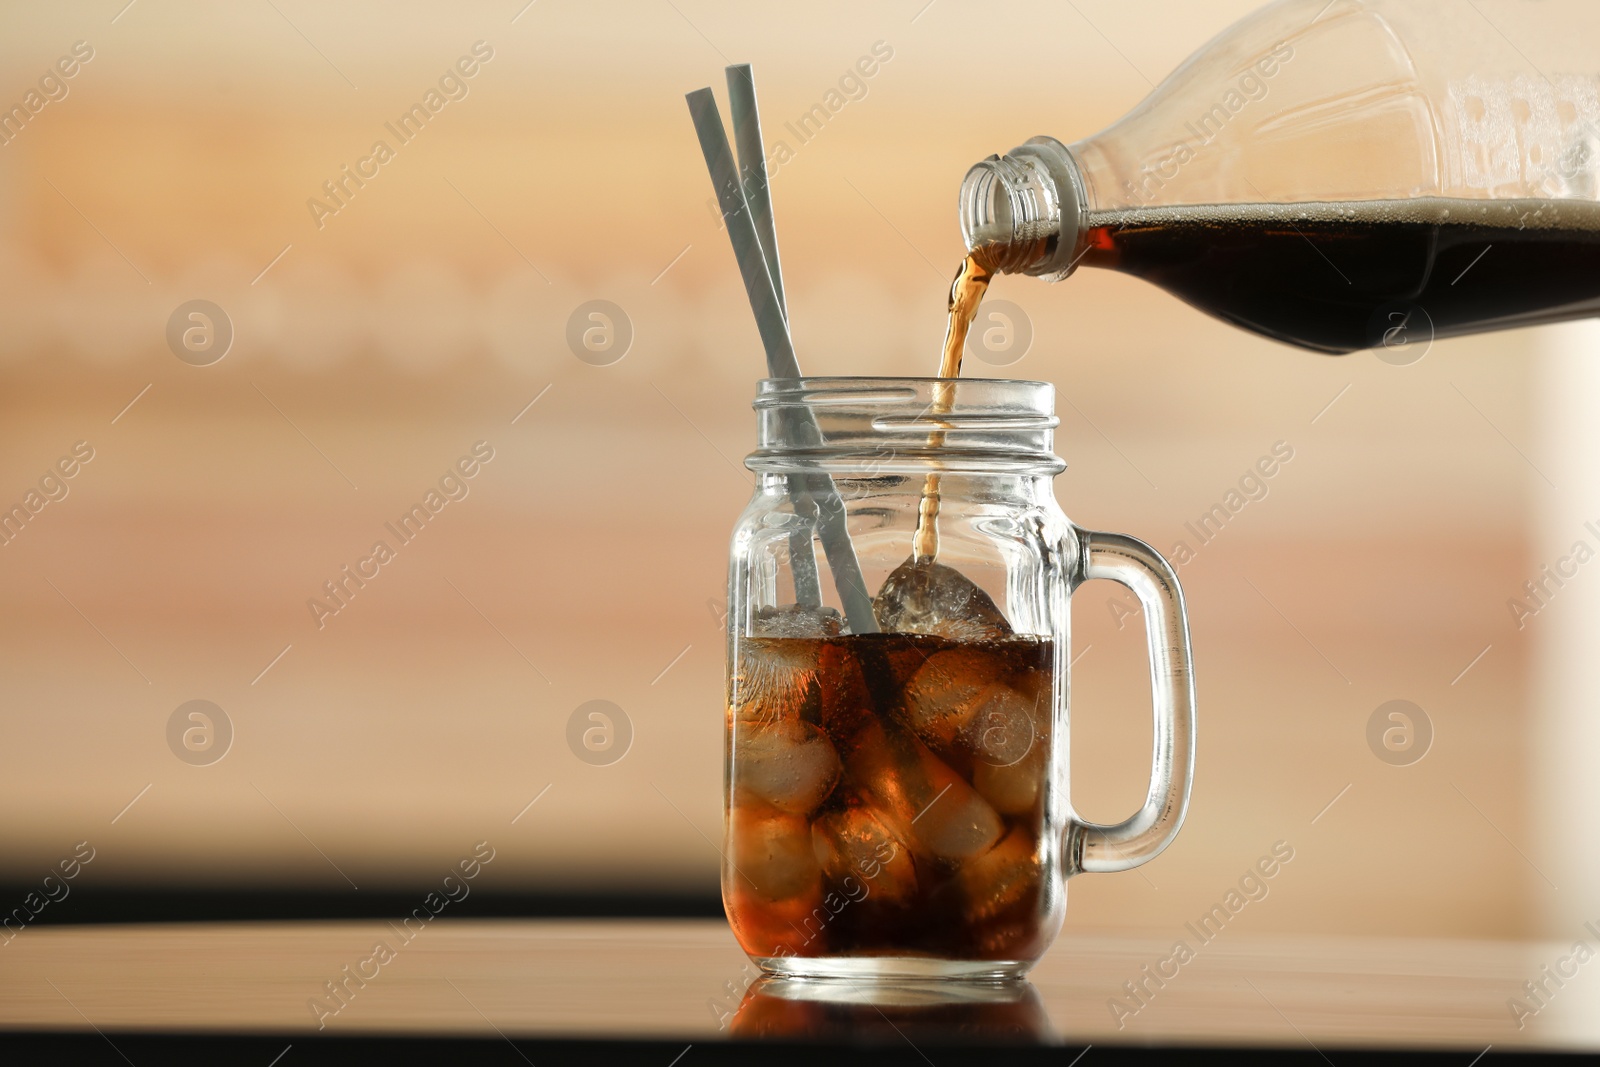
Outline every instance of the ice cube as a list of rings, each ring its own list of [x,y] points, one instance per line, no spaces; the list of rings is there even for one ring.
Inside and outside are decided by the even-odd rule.
[[[837,637],[843,630],[843,619],[838,611],[829,607],[809,608],[798,605],[757,607],[752,611],[751,632],[753,636],[783,638],[816,638]]]
[[[1023,815],[1033,811],[1041,793],[1045,778],[1049,771],[1048,760],[1049,744],[1038,740],[1025,756],[1013,763],[1001,765],[987,763],[980,760],[974,765],[973,786],[998,812],[1008,815]]]
[[[954,749],[958,739],[971,725],[987,688],[995,676],[994,659],[978,649],[963,647],[934,652],[917,670],[903,689],[903,708],[906,722],[922,740],[937,751],[947,755]]]
[[[819,664],[826,638],[838,636],[842,628],[842,619],[834,609],[789,605],[755,608],[751,617],[751,635],[738,637],[733,697],[734,717],[742,721],[770,722],[795,717],[816,718]]]
[[[846,779],[869,797],[878,817],[918,855],[960,861],[987,851],[999,840],[1003,829],[999,815],[971,786],[908,731],[895,724],[873,720],[860,731],[846,761]]]
[[[950,788],[941,790],[923,806],[912,827],[915,838],[931,853],[941,858],[960,860],[987,850],[1000,836],[1004,828],[995,810],[963,780],[947,768],[943,768],[949,773]]]
[[[766,901],[782,901],[811,897],[820,891],[820,868],[813,852],[809,822],[803,817],[765,804],[753,798],[736,795],[729,812],[728,861],[733,870],[733,881],[737,887]]]
[[[1021,761],[1037,746],[1041,731],[1036,728],[1037,718],[1034,702],[1010,686],[1002,683],[993,683],[983,688],[975,700],[972,714],[963,731],[963,738],[974,753],[977,762],[998,765],[1010,765]]]
[[[964,899],[964,916],[968,922],[979,922],[991,919],[1019,902],[1039,885],[1041,867],[1033,834],[1024,827],[1018,826],[1010,831],[995,847],[963,864],[955,879]]]
[[[741,722],[735,728],[732,772],[736,792],[748,792],[780,810],[799,815],[810,815],[827,797],[840,776],[841,763],[833,746],[819,726],[794,718],[786,718],[770,722]]]
[[[823,815],[812,823],[812,839],[814,851],[825,876],[834,884],[849,889],[854,886],[865,886],[869,897],[886,903],[905,904],[915,896],[917,888],[916,869],[909,850],[868,808],[857,806]]]
[[[818,648],[815,642],[757,638],[749,638],[739,641],[732,695],[734,717],[741,723],[771,723],[814,716],[818,695]]]
[[[810,934],[804,928],[808,918],[815,924],[814,914],[823,901],[820,878],[792,897],[772,901],[753,890],[750,883],[736,872],[728,871],[724,877],[724,898],[730,925],[741,947],[751,956],[811,955],[820,947],[815,938],[815,928]]]
[[[992,640],[1010,635],[1013,630],[989,595],[954,568],[929,560],[909,559],[888,575],[874,602],[874,613],[883,632],[930,634],[958,641]]]
[[[1051,768],[1049,691],[1034,684],[1032,697],[1007,685],[996,685],[989,690],[974,717],[967,736],[975,752],[972,781],[978,792],[1002,814],[1019,815],[1033,811]]]

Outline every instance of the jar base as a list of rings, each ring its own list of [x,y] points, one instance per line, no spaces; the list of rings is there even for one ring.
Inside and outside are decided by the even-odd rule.
[[[751,957],[764,972],[781,977],[808,979],[865,979],[983,981],[1009,981],[1021,978],[1034,966],[1034,961],[990,960],[958,960],[923,957],[868,956],[810,957]]]

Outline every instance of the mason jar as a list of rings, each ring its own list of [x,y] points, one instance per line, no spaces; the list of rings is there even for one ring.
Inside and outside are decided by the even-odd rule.
[[[764,380],[756,393],[759,445],[746,461],[757,483],[732,537],[728,623],[723,900],[742,948],[766,971],[793,977],[1008,978],[1025,973],[1051,944],[1063,921],[1067,877],[1135,868],[1164,850],[1182,824],[1190,792],[1195,724],[1191,652],[1183,596],[1173,569],[1158,552],[1130,536],[1084,531],[1065,518],[1053,495],[1053,479],[1066,465],[1052,451],[1054,389],[1040,382],[842,377]],[[1068,788],[1070,595],[1085,580],[1118,581],[1138,597],[1147,629],[1155,722],[1151,780],[1144,806],[1120,824],[1097,825],[1074,815]]]

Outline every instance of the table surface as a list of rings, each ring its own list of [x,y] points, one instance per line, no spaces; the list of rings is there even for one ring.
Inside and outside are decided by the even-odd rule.
[[[26,928],[0,950],[0,1030],[202,1033],[489,1036],[661,1040],[710,1043],[732,1037],[834,1039],[892,1028],[910,1043],[931,1032],[1077,1045],[1207,1045],[1335,1048],[1600,1049],[1600,965],[1575,961],[1572,944],[1251,936],[1231,932],[1204,946],[1161,986],[1147,979],[1141,1004],[1123,986],[1172,954],[1172,936],[1093,934],[1063,937],[1021,988],[980,990],[942,999],[923,987],[750,984],[755,972],[721,921],[452,920],[441,917],[409,939],[390,922],[236,923]],[[326,994],[348,967],[371,976],[338,1001]],[[1558,971],[1576,972],[1535,1001],[1523,984]],[[1529,1009],[1519,1025],[1512,1009],[1518,999]]]

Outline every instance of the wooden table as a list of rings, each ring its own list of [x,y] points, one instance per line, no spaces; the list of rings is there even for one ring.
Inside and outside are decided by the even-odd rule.
[[[417,932],[384,921],[44,927],[24,930],[0,950],[0,1025],[9,1043],[63,1043],[142,1065],[157,1038],[169,1042],[152,1062],[169,1061],[173,1048],[212,1048],[182,1034],[252,1042],[262,1053],[289,1046],[280,1067],[313,1062],[328,1049],[385,1039],[394,1054],[455,1049],[432,1062],[466,1062],[471,1049],[544,1065],[609,1041],[614,1061],[656,1062],[661,1053],[692,1046],[680,1067],[728,1057],[747,1039],[785,1043],[821,1041],[844,1050],[826,1062],[848,1062],[849,1047],[877,1047],[873,1062],[959,1062],[953,1044],[1020,1044],[1010,1058],[1045,1053],[1064,1066],[1072,1049],[1092,1044],[1102,1057],[1158,1048],[1269,1050],[1319,1063],[1377,1049],[1448,1050],[1462,1067],[1489,1046],[1498,1061],[1505,1053],[1600,1049],[1600,960],[1565,963],[1571,944],[1249,936],[1226,931],[1158,984],[1158,962],[1171,956],[1171,936],[1065,936],[1020,988],[982,987],[942,1002],[923,987],[750,986],[755,973],[723,923],[714,921],[451,920],[443,917]],[[1578,972],[1536,1005],[1522,986],[1545,968]],[[1511,1004],[1519,998],[1532,1011],[1517,1024]]]

